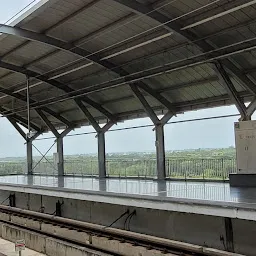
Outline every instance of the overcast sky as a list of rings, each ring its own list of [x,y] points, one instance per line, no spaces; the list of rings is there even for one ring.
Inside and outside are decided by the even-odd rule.
[[[201,148],[220,148],[234,146],[234,135],[233,124],[239,118],[235,117],[209,120],[184,123],[170,124],[165,126],[165,138],[166,150],[177,150]],[[111,132],[106,133],[106,150],[108,153],[115,152],[147,151],[154,151],[155,147],[155,135],[151,127]],[[1,143],[0,152],[0,157],[13,156],[25,156],[25,146],[22,138],[5,118],[0,118],[0,139]],[[66,155],[75,154],[97,153],[97,141],[94,134],[88,135],[72,136],[64,138],[64,151]],[[171,121],[185,120],[204,117],[237,114],[235,107],[227,107],[217,108],[199,111],[188,112],[173,118]],[[151,121],[147,118],[123,122],[114,126],[113,129],[142,125],[151,124]],[[35,146],[44,154],[50,146],[54,143],[54,139],[35,141]],[[74,134],[88,132],[93,132],[92,128],[88,127],[84,127],[71,132],[70,135]],[[51,133],[43,135],[43,138],[52,137]],[[50,154],[56,151],[55,145],[49,153]],[[34,156],[39,154],[34,148]]]
[[[233,117],[231,118],[219,119],[167,125],[165,129],[166,150],[177,150],[197,148],[213,148],[228,147],[234,144],[234,138],[233,123],[239,118]],[[152,151],[155,149],[155,137],[152,128],[142,128],[115,132],[108,132],[106,136],[106,152]],[[0,118],[0,157],[15,156],[25,156],[26,153],[23,139],[5,118]],[[97,141],[94,134],[72,137],[66,137],[64,141],[64,150],[65,154],[84,154],[97,152]],[[189,112],[174,118],[171,121],[191,119],[212,116],[217,116],[229,114],[238,114],[234,106],[211,109],[206,110]],[[31,0],[1,0],[0,21],[2,24],[25,6],[31,2]],[[124,122],[115,126],[114,125],[113,129],[132,126],[151,124],[151,121],[147,118]],[[46,140],[36,141],[35,146],[39,148],[43,153],[54,143],[54,139]],[[71,134],[92,131],[90,127],[74,130]],[[51,154],[56,150],[56,146],[48,153]],[[44,137],[53,136],[50,134],[46,134]],[[38,155],[35,149],[34,154]]]

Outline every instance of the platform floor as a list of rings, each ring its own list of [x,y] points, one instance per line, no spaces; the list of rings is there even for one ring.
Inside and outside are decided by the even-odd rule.
[[[109,192],[117,194],[136,195],[144,195],[162,198],[162,197],[175,198],[195,199],[222,202],[230,202],[248,204],[256,204],[256,188],[231,188],[228,183],[218,182],[175,181],[164,181],[160,182],[151,180],[131,179],[108,179],[100,180],[95,178],[81,177],[64,177],[42,176],[33,176],[19,175],[15,176],[0,176],[0,184],[3,184],[38,187],[57,188],[64,190],[69,189],[82,191]]]

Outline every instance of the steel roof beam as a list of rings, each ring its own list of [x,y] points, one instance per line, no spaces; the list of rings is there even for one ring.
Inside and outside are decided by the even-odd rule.
[[[49,36],[42,34],[30,31],[23,29],[2,24],[0,24],[0,33],[2,33],[20,37],[24,38],[28,40],[35,41],[42,43],[47,44],[53,47],[58,48],[62,50],[70,52],[77,55],[85,58],[107,68],[108,69],[114,69],[116,66],[107,61],[103,60],[99,60],[101,59],[96,55],[90,52],[76,46],[75,44],[71,43],[67,43]]]
[[[230,99],[230,96],[227,94],[223,94],[225,95],[221,95],[208,98],[200,99],[193,100],[186,103],[182,102],[179,102],[173,103],[177,110],[177,113],[180,113],[186,111],[198,109],[202,109],[197,107],[199,105],[205,105],[204,108],[207,107],[216,106],[232,105],[233,104]],[[118,120],[122,121],[125,120],[129,119],[130,118],[128,117],[133,115],[137,117],[141,114],[145,114],[145,110],[143,109],[139,109],[139,110],[123,112],[117,114]],[[253,96],[250,92],[246,91],[242,91],[244,92],[239,92],[238,95],[244,102],[249,101],[253,101]],[[153,110],[159,112],[159,114],[162,114],[164,110],[162,106],[156,106],[158,107],[153,107]],[[133,96],[129,96],[129,99],[135,97]],[[120,98],[117,100],[122,100],[125,98]],[[256,104],[255,102],[255,106],[256,108]]]
[[[178,102],[174,104],[178,112],[176,113],[180,113],[186,111],[204,108],[215,106],[233,105],[231,104],[233,104],[230,99],[230,96],[227,94],[223,94],[225,95],[216,96],[208,98],[200,99],[193,100],[188,102]],[[139,109],[139,110],[123,112],[117,114],[119,120],[127,120],[129,116],[133,115],[137,117],[141,114],[145,114],[145,110],[143,109]],[[254,96],[247,91],[245,92],[241,92],[237,95],[241,98],[245,100],[251,100]],[[159,113],[159,114],[163,112],[163,107],[157,106],[152,108],[154,109],[152,110],[160,112]],[[205,105],[202,108],[201,105]]]
[[[97,37],[98,34],[103,33],[107,33],[108,30],[112,30],[114,26],[115,27],[119,26],[122,24],[124,24],[131,20],[135,15],[133,12],[132,14],[128,14],[128,15],[119,19],[87,35],[86,36],[79,39],[74,42],[76,44],[80,44],[87,41],[91,38]],[[27,67],[34,64],[46,59],[47,58],[56,54],[61,50],[59,49],[55,50],[54,50],[49,53],[46,54],[33,61],[32,61],[25,65],[25,67]],[[30,41],[30,40],[23,43],[12,49],[8,52],[3,55],[2,58],[3,58],[14,52],[19,49],[27,45]],[[67,21],[66,17],[65,19],[52,26],[51,28],[50,28],[43,32],[46,33],[54,27],[54,28],[63,23],[64,20]]]
[[[55,127],[54,126],[50,121],[41,110],[37,109],[39,110],[36,110],[37,114],[39,115],[42,120],[53,134],[54,134],[56,138],[60,135],[59,134]]]
[[[109,119],[114,122],[117,122],[116,117],[103,107],[102,106],[102,105],[97,103],[86,96],[80,96],[82,97],[78,97],[77,100],[82,101],[86,103],[97,110],[98,111],[102,113],[104,115]]]
[[[72,127],[73,125],[72,123],[65,118],[59,114],[52,110],[47,107],[44,107],[40,108],[40,109],[49,114],[55,118],[60,121],[68,127]],[[32,101],[31,102],[32,104]]]
[[[250,118],[252,116],[256,109],[256,98],[254,98],[251,102],[247,108],[247,114]]]
[[[232,82],[229,76],[221,63],[222,62],[219,62],[215,63],[215,71],[217,74],[222,84],[224,85],[227,92],[230,96],[231,100],[233,101],[236,106],[238,110],[241,115],[242,119],[245,120],[247,119],[247,111],[246,107],[239,97],[235,87]]]
[[[142,4],[137,1],[123,0],[112,0],[119,3],[127,7],[133,11],[139,14],[143,14],[162,24],[166,24],[162,26],[169,31],[174,32],[182,36],[188,40],[191,41],[205,52],[210,51],[214,49],[210,44],[203,40],[197,41],[198,38],[196,34],[188,30],[182,30],[182,26],[176,22],[170,22],[171,18],[164,15],[153,8],[149,5]],[[256,96],[256,87],[254,83],[244,74],[237,72],[238,68],[230,60],[226,60],[222,63],[233,73],[233,75],[237,77],[242,84],[250,91]]]
[[[10,115],[10,117],[11,117],[17,122],[27,129],[28,129],[28,124],[27,126],[28,121],[26,119],[16,115],[11,114],[13,115]],[[30,127],[32,127],[35,131],[39,132],[43,132],[44,131],[40,128],[42,127],[38,127],[37,124],[30,122]]]
[[[101,129],[101,128],[97,122],[85,106],[82,102],[76,99],[76,102],[78,106],[83,113],[86,117],[89,122],[98,133]]]
[[[71,123],[60,115],[55,112],[47,107],[42,107],[41,109],[45,112],[51,115],[58,120],[62,122],[68,126],[72,125]],[[26,97],[19,93],[14,93],[10,90],[5,88],[0,87],[0,93],[1,93],[5,94],[22,101],[25,102],[27,101]],[[33,103],[37,102],[36,101],[30,98],[30,102]]]
[[[222,63],[229,71],[229,72],[233,74],[233,76],[235,76],[240,83],[252,93],[255,95],[256,95],[256,87],[254,83],[244,74],[242,70],[237,67],[230,61],[226,59],[224,59],[223,61],[222,59]]]
[[[187,102],[180,102],[175,104],[175,105],[178,110],[179,111],[183,111],[188,109],[193,110],[194,108],[195,107],[199,105],[206,105],[206,107],[209,106],[209,107],[213,105],[210,104],[218,103],[222,102],[224,103],[220,105],[227,105],[226,102],[231,102],[227,104],[230,105],[234,104],[233,103],[230,98],[229,94],[225,94],[225,95],[216,96],[208,98],[202,99],[198,99]],[[253,97],[252,95],[247,92],[243,92],[238,94],[242,99],[246,98],[247,99]]]
[[[0,62],[0,67],[11,71],[23,74],[27,76],[35,78],[38,80],[49,84],[56,88],[60,89],[67,93],[75,92],[74,91],[74,89],[57,81],[57,80],[52,79],[48,79],[48,77],[43,75],[41,75],[33,71],[25,69],[21,67],[1,61]],[[103,114],[108,118],[111,120],[115,120],[114,116],[108,111],[99,104],[90,99],[86,96],[82,96],[78,98],[90,105]],[[65,120],[65,124],[69,125],[67,126],[72,126],[72,125],[69,121]],[[62,117],[60,117],[63,121],[64,121]]]
[[[102,0],[94,0],[78,10],[69,15],[55,24],[51,26],[51,27],[44,31],[44,35],[45,34],[56,28],[61,25],[65,22],[77,15],[78,15],[87,9],[96,4]],[[2,58],[7,56],[8,55],[21,48],[25,46],[30,42],[28,41],[25,42],[12,49],[8,52],[2,56]]]
[[[168,111],[161,119],[161,124],[163,125],[167,124],[170,119],[174,116],[172,112]]]
[[[147,85],[143,83],[137,83],[137,86],[143,90],[148,94],[157,100],[163,105],[167,107],[169,111],[173,113],[175,116],[176,112],[176,111],[173,105],[163,96]]]
[[[148,115],[154,124],[156,124],[160,123],[160,121],[152,108],[142,94],[137,87],[138,86],[135,86],[131,85],[130,87],[133,92],[135,96],[140,102],[142,105],[145,111]]]
[[[196,81],[186,83],[182,83],[169,87],[162,88],[154,91],[156,94],[160,94],[165,92],[172,91],[194,86],[201,85],[208,83],[217,82],[219,81],[219,78],[216,76],[210,76],[210,77],[205,79],[201,79]],[[113,99],[108,101],[104,101],[101,105],[103,106],[109,103],[113,103],[118,102],[124,100],[128,100],[133,98],[135,96],[133,95],[129,95],[131,96],[127,96],[120,98]],[[144,92],[143,95],[146,95],[146,92]],[[174,107],[173,104],[172,107]]]
[[[106,60],[102,60],[100,56],[91,53],[83,49],[78,47],[73,43],[67,43],[57,39],[50,37],[46,35],[18,28],[0,24],[0,32],[11,35],[16,36],[22,37],[29,40],[41,42],[60,49],[66,51],[70,52],[98,64],[115,73],[121,76],[124,76],[129,74],[128,72],[112,63]],[[154,97],[162,104],[166,107],[171,111],[174,111],[168,107],[172,106],[168,100],[161,96],[156,97],[151,94]],[[109,118],[111,117],[109,111],[108,113],[104,110],[98,105],[93,104],[95,108],[101,112]],[[113,116],[110,118],[114,121],[115,121]],[[90,101],[87,97],[86,102]],[[145,84],[144,87],[148,85]]]
[[[26,133],[24,132],[18,124],[16,120],[11,117],[7,117],[7,118],[9,121],[19,133],[27,142],[30,141],[32,141],[40,135],[41,135],[42,132],[41,131],[37,131],[32,137],[27,137]]]
[[[38,104],[32,104],[31,108],[32,107],[38,107],[43,106],[54,103],[59,101],[63,101],[72,98],[78,98],[80,99],[82,95],[87,95],[103,90],[107,89],[112,88],[126,84],[133,84],[137,85],[138,81],[160,75],[164,73],[168,73],[193,67],[210,63],[214,63],[218,59],[225,58],[232,55],[238,54],[242,51],[245,52],[252,49],[256,47],[256,46],[246,45],[246,49],[242,44],[228,52],[226,49],[219,52],[212,53],[212,56],[205,56],[201,54],[197,56],[186,59],[178,62],[174,62],[168,63],[162,66],[154,67],[156,68],[151,68],[142,72],[137,72],[129,75],[125,77],[120,77],[115,79],[111,81],[104,82],[100,84],[97,84],[93,86],[83,88],[77,91],[73,91],[69,92],[64,95],[61,95],[53,98],[40,101]],[[0,67],[2,65],[0,61]]]
[[[27,127],[27,120],[21,117],[16,114],[12,114],[8,117],[10,117],[15,120],[22,124],[26,129]],[[42,129],[36,125],[37,124],[31,123],[31,127],[36,131],[40,131]],[[0,106],[0,111],[4,113],[5,112],[8,110],[4,108],[5,107]],[[4,114],[0,113],[1,114],[4,116]]]
[[[12,117],[7,117],[7,118],[9,121],[13,126],[26,141],[27,139],[27,137],[25,133],[13,118],[12,120]]]
[[[219,80],[220,79],[216,76],[212,76],[207,79],[202,79],[195,81],[187,83],[183,83],[170,87],[163,88],[156,90],[154,90],[157,94],[166,92],[171,91],[172,91],[189,87],[205,84],[205,83],[218,82]],[[127,100],[134,98],[134,95],[129,95],[131,96],[127,96],[110,100],[106,101],[105,100],[102,104],[103,106],[112,103],[114,103]],[[146,95],[146,93],[143,93],[143,95]],[[174,108],[174,103],[173,106]]]

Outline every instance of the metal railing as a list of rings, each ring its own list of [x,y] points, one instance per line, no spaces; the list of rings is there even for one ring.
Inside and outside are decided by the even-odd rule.
[[[96,160],[91,160],[78,159],[74,160],[65,160],[64,169],[65,175],[71,175],[90,176],[98,176],[98,161]]]
[[[10,175],[21,174],[25,174],[26,170],[26,165],[25,167],[24,162],[0,162],[0,175]]]
[[[211,159],[167,159],[166,162],[167,177],[172,178],[193,179],[210,179],[227,180],[230,173],[236,173],[236,158],[213,158]]]
[[[54,163],[53,161],[42,161],[38,162],[34,162],[33,167],[33,173],[43,175],[56,175],[58,174],[57,167]]]
[[[236,158],[208,158],[204,159],[198,158],[189,159],[179,158],[166,158],[166,170],[167,178],[174,178],[188,180],[188,179],[221,180],[227,180],[230,173],[236,173]],[[107,171],[107,176],[112,177],[133,177],[156,178],[156,159],[112,159],[106,161]],[[98,163],[96,159],[84,160],[86,159],[77,159],[75,160],[67,159],[64,166],[65,171],[65,175],[94,176],[98,176]],[[0,175],[21,174],[26,174],[26,164],[23,162],[0,162]],[[35,163],[34,173],[44,175],[57,175],[57,170],[52,161],[42,161],[38,164]]]
[[[108,176],[129,177],[146,177],[151,178],[156,177],[156,160],[154,159],[149,159],[145,160],[141,159],[135,159],[127,160],[117,159],[115,160],[108,160],[106,164],[107,168],[107,174]]]
[[[236,160],[233,158],[226,158],[198,159],[171,158],[170,158],[166,158],[166,174],[168,178],[186,179],[210,179],[227,180],[230,173],[236,173]],[[149,178],[156,177],[156,159],[150,159],[146,160],[113,160],[107,161],[107,172],[108,176],[129,177],[144,177]]]

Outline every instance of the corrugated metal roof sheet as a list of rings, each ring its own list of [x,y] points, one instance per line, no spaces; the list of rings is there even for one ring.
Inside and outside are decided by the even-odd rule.
[[[36,12],[26,16],[24,20],[16,24],[12,33],[0,35],[0,87],[0,104],[4,109],[15,110],[17,114],[26,119],[25,103],[26,89],[26,74],[36,78],[31,78],[31,90],[32,108],[40,106],[47,100],[53,99],[45,106],[56,113],[55,117],[47,112],[47,117],[58,127],[64,127],[63,120],[58,120],[58,114],[78,126],[88,124],[88,121],[73,99],[55,102],[53,98],[77,91],[85,93],[80,99],[98,122],[109,120],[109,114],[119,119],[146,116],[141,104],[135,97],[129,85],[136,86],[143,85],[140,90],[152,108],[159,114],[168,111],[167,103],[161,97],[169,101],[169,105],[180,111],[231,104],[230,96],[225,85],[218,78],[214,64],[224,58],[229,62],[228,67],[223,65],[240,98],[247,100],[255,96],[253,92],[256,80],[255,42],[256,26],[256,5],[246,1],[236,0],[232,1],[224,0],[214,4],[209,0],[152,1],[148,0],[131,2],[123,0],[50,0],[46,3],[41,5]],[[45,129],[45,125],[33,109],[32,114],[32,122]],[[246,3],[249,5],[229,13],[222,12],[241,6]],[[9,90],[1,92],[1,87]],[[16,27],[24,30],[15,31]],[[181,29],[189,25],[193,27]],[[30,35],[30,31],[38,33]],[[216,19],[213,15],[220,15]]]

